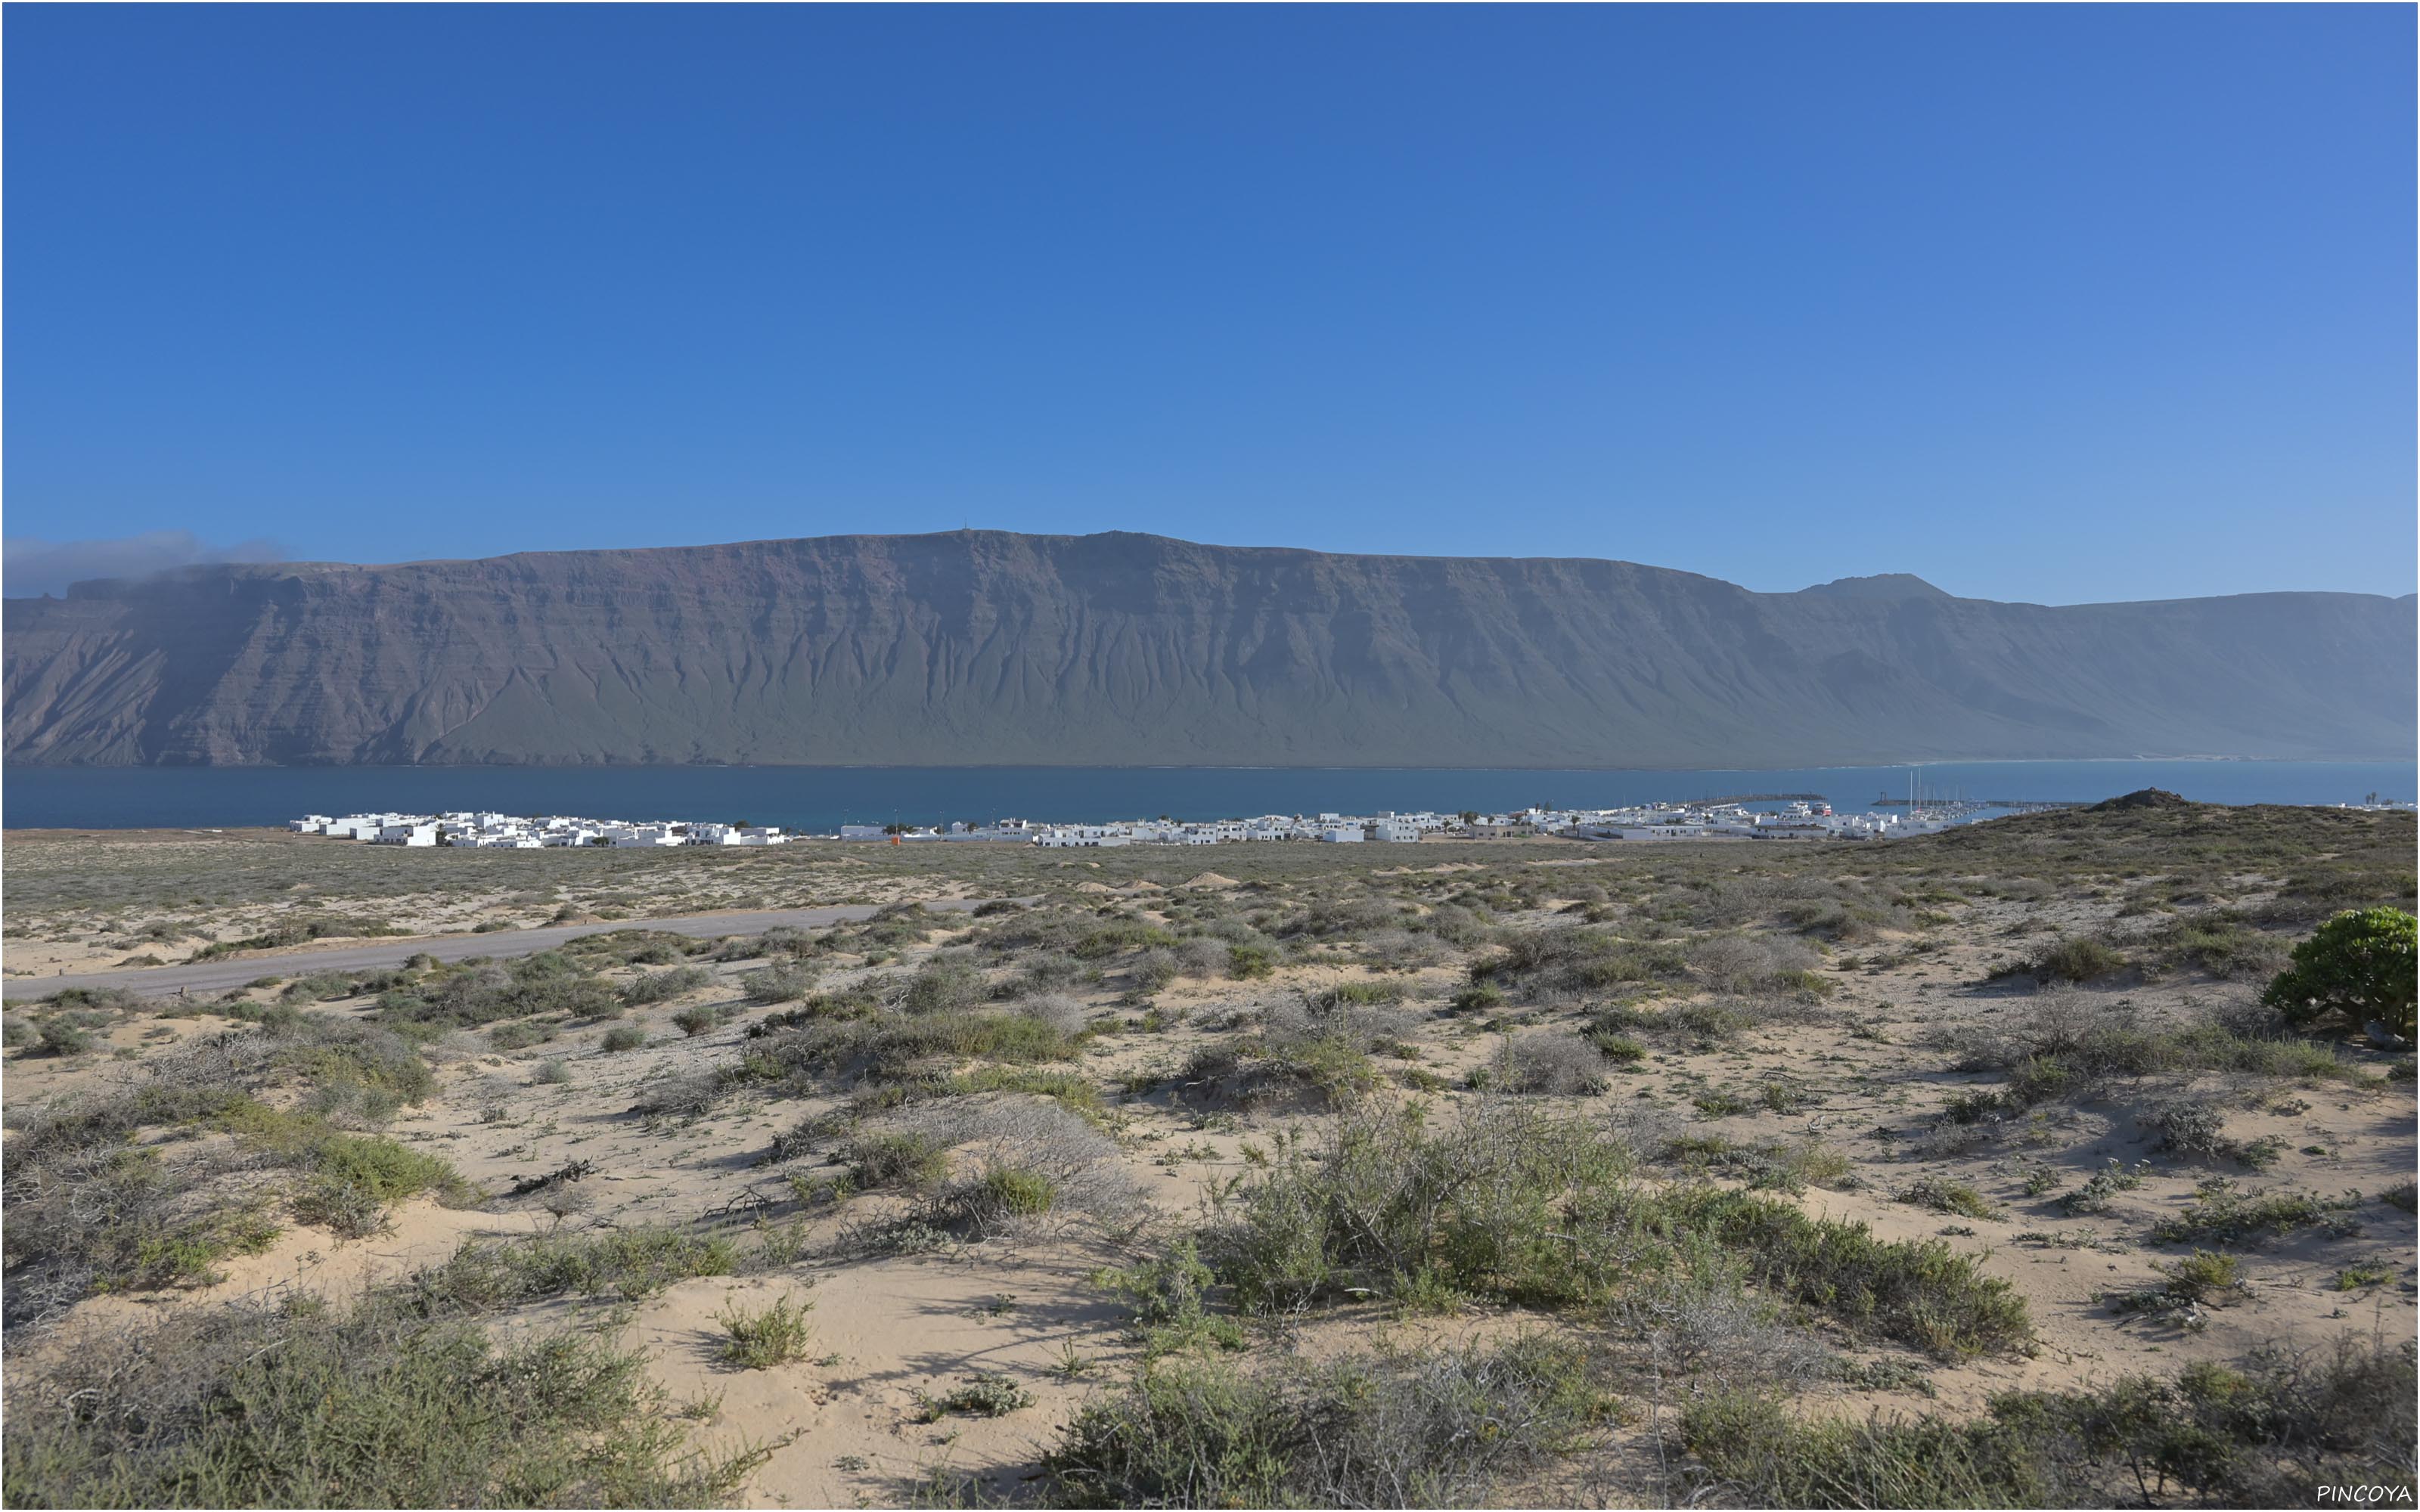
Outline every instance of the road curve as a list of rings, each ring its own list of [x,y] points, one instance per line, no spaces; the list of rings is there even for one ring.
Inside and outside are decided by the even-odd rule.
[[[640,928],[700,938],[759,934],[774,927],[816,928],[865,919],[877,911],[873,905],[835,905],[784,910],[742,911],[412,938],[385,939],[360,945],[246,955],[195,964],[92,973],[8,978],[0,982],[0,998],[30,1001],[70,987],[117,987],[153,997],[215,995],[269,975],[292,976],[312,971],[364,971],[399,966],[414,955],[425,954],[448,963],[475,957],[506,958],[536,953],[582,936]],[[937,912],[968,912],[986,900],[933,900],[923,905]]]

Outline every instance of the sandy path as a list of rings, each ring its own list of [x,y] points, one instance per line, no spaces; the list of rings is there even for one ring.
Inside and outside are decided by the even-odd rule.
[[[474,957],[507,958],[535,953],[583,936],[639,928],[700,938],[758,934],[775,927],[819,928],[868,918],[877,910],[872,905],[836,905],[797,909],[728,912],[548,927],[465,935],[390,938],[368,944],[244,955],[198,964],[12,980],[0,985],[0,997],[33,1000],[70,987],[121,987],[147,996],[171,996],[181,991],[208,995],[240,987],[264,975],[288,975],[308,971],[358,971],[398,966],[417,953],[451,963]],[[923,903],[931,910],[970,912],[985,899],[939,899]]]

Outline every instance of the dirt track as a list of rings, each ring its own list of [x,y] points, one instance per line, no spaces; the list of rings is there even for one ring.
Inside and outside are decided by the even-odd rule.
[[[442,962],[521,956],[551,949],[581,936],[643,928],[700,938],[759,933],[775,927],[817,928],[870,918],[876,910],[871,905],[836,905],[796,909],[715,913],[453,935],[384,938],[372,943],[245,954],[205,963],[90,973],[16,978],[0,984],[0,996],[22,1001],[39,998],[70,987],[118,987],[151,996],[173,996],[180,991],[209,995],[239,987],[264,975],[291,975],[303,971],[366,970],[397,966],[415,954],[427,954]],[[923,905],[937,911],[971,911],[985,900],[949,899],[930,901]]]

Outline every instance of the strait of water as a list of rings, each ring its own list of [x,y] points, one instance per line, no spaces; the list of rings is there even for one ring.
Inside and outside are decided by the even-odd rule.
[[[2149,786],[2214,803],[2328,804],[2413,797],[2420,781],[2412,762],[2109,761],[1982,763],[1762,770],[1609,770],[1100,767],[794,767],[790,766],[9,768],[0,775],[0,825],[11,829],[271,826],[305,813],[478,810],[640,820],[735,821],[830,833],[845,823],[983,821],[1012,817],[1068,823],[1161,816],[1195,820],[1275,813],[1501,810],[1530,805],[1597,807],[1771,794],[1820,794],[1842,812],[1869,810],[1880,796],[1906,798],[1914,777],[1927,798],[2094,801]]]

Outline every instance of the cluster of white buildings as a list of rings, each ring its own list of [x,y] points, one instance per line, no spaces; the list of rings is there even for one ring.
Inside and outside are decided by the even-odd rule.
[[[1142,844],[1197,845],[1282,841],[1337,843],[1413,842],[1437,832],[1471,839],[1543,835],[1595,841],[1885,839],[1937,831],[1948,821],[1924,812],[1836,814],[1826,803],[1793,802],[1778,811],[1753,810],[1741,804],[1660,804],[1600,810],[1528,809],[1495,814],[1379,811],[1373,814],[1269,815],[1202,822],[1143,819],[1082,825],[1052,825],[1012,819],[979,825],[959,822],[938,827],[844,824],[838,840],[880,842],[1011,841],[1050,848],[1098,848]],[[527,817],[484,811],[434,814],[366,813],[337,818],[313,814],[288,823],[292,831],[383,844],[474,848],[769,846],[799,839],[776,827],[661,821],[635,822],[561,815]]]
[[[692,845],[766,846],[785,843],[790,837],[775,826],[745,826],[710,823],[634,822],[560,815],[530,817],[484,812],[454,812],[439,814],[361,813],[339,818],[313,814],[289,822],[290,831],[395,845],[526,849],[587,846],[644,848]]]
[[[1778,810],[1753,810],[1741,804],[1692,805],[1652,805],[1600,810],[1528,811],[1529,832],[1567,835],[1585,840],[1872,840],[1931,833],[1947,826],[1946,821],[1916,810],[1906,815],[1885,813],[1836,813],[1828,804],[1794,801]]]
[[[1418,841],[1423,835],[1458,826],[1461,820],[1430,812],[1405,813],[1384,810],[1368,816],[1326,812],[1311,816],[1271,815],[1205,822],[1182,822],[1165,819],[1125,821],[1094,825],[1028,826],[1031,843],[1049,848],[1092,848],[1142,843],[1193,845],[1277,841],[1310,841],[1335,843]]]

